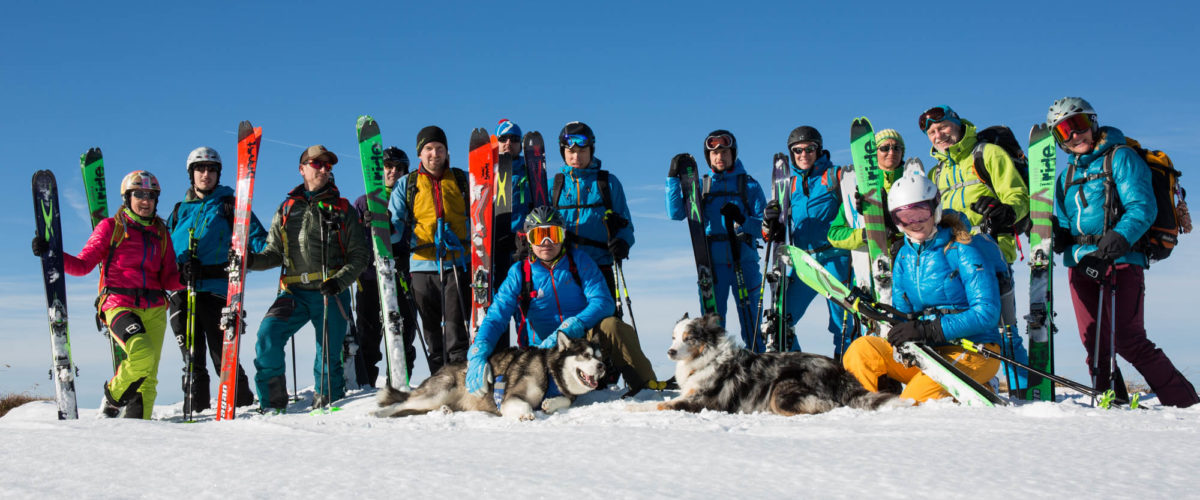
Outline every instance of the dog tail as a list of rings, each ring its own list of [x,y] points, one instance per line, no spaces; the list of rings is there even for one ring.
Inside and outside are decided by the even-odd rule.
[[[405,402],[409,397],[409,393],[385,385],[383,389],[377,392],[376,398],[377,400],[378,406],[383,407],[394,404]]]

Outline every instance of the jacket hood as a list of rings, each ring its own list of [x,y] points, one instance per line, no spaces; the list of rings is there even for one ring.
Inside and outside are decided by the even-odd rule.
[[[1092,162],[1106,154],[1111,149],[1117,146],[1126,144],[1126,138],[1123,133],[1117,128],[1105,126],[1100,128],[1098,132],[1099,136],[1092,152],[1080,155],[1075,154],[1071,154],[1072,163],[1078,165],[1090,165]]]
[[[569,165],[564,165],[561,170],[563,174],[580,178],[594,177],[601,168],[601,160],[594,156],[587,167],[581,168],[576,168]]]

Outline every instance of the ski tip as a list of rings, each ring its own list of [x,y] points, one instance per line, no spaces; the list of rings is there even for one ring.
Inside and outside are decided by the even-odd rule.
[[[472,130],[470,137],[470,149],[474,150],[482,146],[487,145],[490,147],[491,140],[490,135],[486,129],[480,128],[476,128]]]
[[[249,120],[244,120],[239,123],[238,130],[238,141],[240,142],[244,140],[248,137],[255,132],[254,128]]]
[[[378,124],[373,118],[368,115],[363,115],[358,118],[356,125],[356,129],[358,133],[358,142],[364,142],[380,135],[380,130]]]
[[[869,120],[865,117],[859,117],[852,120],[851,131],[851,140],[852,142],[868,134],[873,134],[873,128]]]
[[[81,166],[85,167],[102,159],[102,153],[100,147],[93,147],[88,149],[85,153],[81,155]]]

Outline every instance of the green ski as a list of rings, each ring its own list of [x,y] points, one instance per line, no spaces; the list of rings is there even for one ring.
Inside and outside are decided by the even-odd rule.
[[[882,303],[891,304],[891,264],[887,249],[887,229],[885,224],[883,199],[884,187],[884,175],[878,165],[873,128],[867,117],[858,117],[851,124],[851,150],[858,191],[863,197],[862,217],[865,223],[865,239],[869,256],[871,279],[874,297]]]
[[[91,223],[93,230],[100,222],[108,217],[107,191],[102,152],[98,146],[90,149],[80,157],[80,161],[85,190],[88,202]],[[97,310],[96,319],[97,328],[108,340],[113,371],[115,375],[120,364],[125,358],[125,352],[108,332],[101,316]]]
[[[1054,374],[1053,335],[1055,331],[1052,290],[1052,237],[1051,216],[1053,212],[1056,154],[1055,143],[1049,129],[1043,123],[1033,126],[1030,133],[1028,158],[1030,167],[1029,185],[1030,217],[1032,228],[1029,234],[1031,256],[1029,260],[1030,272],[1030,313],[1025,317],[1030,340],[1029,355],[1030,365],[1039,370]],[[1029,399],[1054,401],[1054,384],[1051,379],[1037,375],[1032,370],[1029,374]]]

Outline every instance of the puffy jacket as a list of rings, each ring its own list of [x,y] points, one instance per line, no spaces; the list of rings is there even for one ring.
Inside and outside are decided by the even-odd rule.
[[[156,307],[165,304],[165,299],[159,291],[178,291],[184,288],[180,283],[174,250],[165,225],[156,215],[151,221],[138,216],[124,207],[113,216],[102,220],[96,227],[83,248],[76,257],[64,252],[64,271],[76,277],[85,275],[101,264],[101,282],[103,287],[142,290],[146,291],[141,297],[124,293],[109,293],[100,305],[102,311],[123,307],[138,308]],[[114,232],[119,232],[120,240],[116,246],[112,247]]]
[[[1151,183],[1151,173],[1144,160],[1130,148],[1120,148],[1115,152],[1112,168],[1116,191],[1124,211],[1116,221],[1111,224],[1111,229],[1121,234],[1132,245],[1138,241],[1157,217],[1157,207]],[[1055,212],[1060,225],[1069,228],[1074,236],[1090,235],[1099,236],[1105,232],[1104,208],[1105,196],[1105,178],[1099,178],[1065,189],[1067,172],[1064,168],[1056,180],[1056,195]],[[1075,179],[1103,174],[1105,155],[1112,148],[1126,144],[1122,131],[1112,127],[1101,127],[1094,151],[1082,155],[1070,154],[1069,163],[1076,166]],[[1064,264],[1072,268],[1081,257],[1096,250],[1096,244],[1074,244],[1064,255]],[[1148,267],[1148,260],[1142,252],[1131,251],[1114,261]]]
[[[977,143],[976,128],[969,120],[963,120],[963,138],[943,153],[931,147],[931,155],[941,163],[941,168],[931,169],[931,176],[941,194],[943,209],[959,211],[967,215],[973,226],[980,224],[982,216],[969,207],[982,196],[992,196],[1014,209],[1016,221],[1028,216],[1028,188],[1016,168],[1012,160],[1002,148],[993,144],[985,144],[982,152],[985,165],[995,192],[988,188],[977,174],[979,166],[974,165],[974,149]],[[1007,261],[1012,264],[1016,257],[1016,243],[1012,234],[998,236],[997,240]]]
[[[282,266],[283,277],[317,274],[317,279],[310,279],[308,283],[298,282],[280,286],[305,290],[317,290],[321,283],[323,246],[329,269],[329,279],[336,279],[343,290],[352,284],[371,259],[371,251],[367,246],[356,213],[342,197],[332,181],[315,193],[308,193],[302,184],[293,189],[274,215],[266,244],[261,253],[254,253],[251,270],[264,270]],[[322,217],[336,217],[336,227],[328,236],[328,244],[323,244]],[[286,228],[283,220],[286,209],[287,213]]]
[[[176,260],[180,265],[189,258],[189,230],[193,230],[197,245],[195,250],[196,256],[205,268],[196,290],[221,295],[227,294],[228,279],[220,269],[228,266],[228,254],[231,246],[232,226],[232,215],[235,192],[231,187],[218,186],[205,198],[198,198],[190,187],[185,194],[184,200],[178,203],[167,222],[174,248],[179,249]],[[266,244],[267,233],[256,216],[251,212],[248,240],[248,249],[252,252],[261,252]]]
[[[830,226],[842,209],[842,203],[837,168],[830,162],[828,152],[824,152],[808,170],[800,170],[796,165],[791,167],[793,172],[791,193],[789,199],[790,207],[789,216],[789,232],[792,244],[812,253],[820,252],[832,247],[828,239],[828,233]],[[838,249],[829,255],[849,255],[844,250]]]
[[[917,245],[906,238],[899,251],[893,266],[893,305],[904,313],[923,313],[929,308],[947,311],[939,320],[946,340],[967,339],[978,343],[1000,342],[1001,338],[996,326],[1000,319],[1001,308],[998,283],[993,268],[986,257],[970,244],[971,238],[955,214],[945,214],[934,238]]]
[[[537,345],[548,336],[553,334],[566,318],[575,317],[581,322],[584,333],[599,324],[601,320],[613,314],[615,305],[607,284],[598,267],[582,249],[570,249],[581,283],[577,283],[570,270],[568,258],[562,257],[549,266],[535,258],[530,263],[531,278],[534,292],[525,320],[531,345]],[[498,289],[475,338],[474,343],[484,348],[484,352],[490,354],[499,336],[507,332],[510,319],[519,314],[520,295],[523,291],[524,269],[523,262],[518,262],[511,266],[505,279]]]
[[[567,229],[581,249],[599,265],[612,265],[613,259],[606,244],[609,239],[608,229],[604,221],[605,208],[597,180],[597,175],[601,168],[601,160],[595,157],[587,168],[562,167],[561,171],[564,175],[563,187],[558,200],[550,200],[564,219]],[[633,223],[621,182],[610,172],[608,176],[612,207],[614,212],[629,223],[612,236],[623,239],[631,248],[635,241]]]
[[[836,248],[848,250],[854,250],[864,246],[864,233],[863,228],[853,228],[847,222],[845,200],[843,206],[837,212],[837,216],[831,224],[827,234],[828,241]],[[887,211],[887,195],[893,183],[903,175],[903,164],[890,172],[881,170],[884,174],[884,193],[882,201],[885,211],[884,216],[887,229],[889,248],[891,243],[903,237],[892,221],[890,215]],[[853,183],[856,179],[853,169],[847,168],[843,170],[844,181]],[[846,193],[842,193],[843,200],[847,199]]]
[[[723,216],[720,211],[725,204],[733,202],[746,218],[745,223],[734,228],[739,235],[745,234],[747,239],[742,240],[740,262],[758,262],[757,241],[761,240],[762,215],[766,202],[761,185],[748,174],[739,159],[732,168],[724,172],[714,172],[711,176],[710,186],[707,194],[702,195],[701,206],[705,220],[705,233],[709,238],[711,256],[714,264],[732,262]],[[678,177],[666,177],[666,207],[669,217],[674,220],[683,220],[687,218],[688,207],[684,204],[682,188]],[[739,193],[738,180],[739,175],[745,175],[746,186],[745,201]]]
[[[440,178],[434,178],[423,165],[418,167],[416,178],[417,188],[410,208],[407,196],[410,174],[400,178],[393,189],[388,206],[391,216],[394,243],[407,237],[410,250],[410,268],[412,272],[427,271],[438,271],[438,258],[440,255],[443,270],[454,266],[465,267],[469,264],[469,254],[465,249],[470,245],[468,231],[468,215],[469,207],[452,171],[453,167],[445,167]]]

